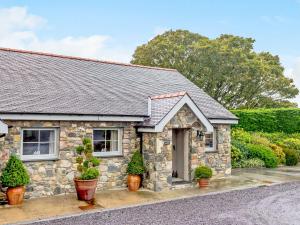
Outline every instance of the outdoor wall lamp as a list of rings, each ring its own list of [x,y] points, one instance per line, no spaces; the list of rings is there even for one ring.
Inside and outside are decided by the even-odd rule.
[[[8,129],[13,127],[13,126],[5,124],[0,118],[0,138],[4,137],[8,132]]]
[[[203,141],[203,138],[205,134],[204,133],[202,130],[197,130],[197,134],[196,137],[201,141]]]

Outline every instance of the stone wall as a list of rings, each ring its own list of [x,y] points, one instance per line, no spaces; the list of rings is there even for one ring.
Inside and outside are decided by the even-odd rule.
[[[214,127],[216,127],[217,139],[217,148],[215,152],[207,152],[204,154],[200,154],[198,155],[199,163],[201,163],[210,166],[213,170],[214,177],[222,177],[226,176],[231,175],[231,130],[230,125],[218,125]]]
[[[193,180],[193,170],[200,164],[204,164],[212,167],[214,176],[218,177],[231,174],[230,153],[230,125],[217,125],[215,126],[217,137],[217,147],[215,152],[205,152],[204,141],[200,141],[197,137],[197,130],[204,130],[204,127],[187,105],[185,104],[164,128],[163,132],[159,133],[143,133],[143,153],[148,172],[146,177],[144,180],[144,186],[152,190],[159,191],[171,188],[172,184],[172,129],[177,128],[182,128],[187,129],[188,134],[189,158],[189,163],[188,167],[190,180]]]
[[[0,150],[0,170],[4,165],[11,153],[19,153],[21,145],[21,128],[57,128],[59,131],[59,146],[58,159],[45,161],[25,162],[31,177],[31,183],[27,188],[26,197],[34,197],[47,196],[57,194],[74,192],[73,178],[76,173],[76,167],[74,150],[75,146],[80,145],[83,137],[92,137],[93,128],[114,127],[123,128],[122,148],[124,156],[116,157],[101,158],[100,170],[101,174],[98,184],[97,190],[116,188],[114,187],[126,187],[126,168],[131,156],[133,150],[138,149],[140,142],[136,134],[135,123],[125,122],[92,122],[58,121],[4,121],[9,125],[13,126],[6,137],[0,139],[3,145],[2,150]],[[183,106],[164,128],[163,132],[159,133],[143,133],[143,155],[148,172],[144,178],[143,186],[151,190],[160,191],[165,189],[169,189],[172,185],[172,129],[177,128],[185,128],[188,133],[189,162],[188,169],[190,180],[192,180],[194,169],[200,164],[204,164],[212,167],[215,177],[227,175],[231,174],[230,155],[230,125],[219,125],[215,126],[217,133],[217,148],[215,152],[205,152],[204,141],[200,141],[196,136],[198,130],[203,130],[203,126],[188,106]]]
[[[123,156],[106,158],[101,157],[100,174],[97,190],[119,187],[126,187],[126,168],[132,152],[139,147],[139,143],[133,123],[103,122],[82,122],[50,121],[4,121],[9,125],[13,126],[6,137],[2,139],[3,148],[0,152],[0,167],[3,167],[8,158],[10,153],[19,153],[21,144],[21,129],[31,127],[40,128],[44,127],[51,128],[59,128],[59,145],[58,160],[47,161],[25,162],[31,177],[31,183],[27,188],[27,197],[37,197],[65,193],[74,192],[73,178],[76,172],[75,156],[73,148],[81,143],[82,138],[87,137],[92,137],[93,128],[114,127],[123,128]]]

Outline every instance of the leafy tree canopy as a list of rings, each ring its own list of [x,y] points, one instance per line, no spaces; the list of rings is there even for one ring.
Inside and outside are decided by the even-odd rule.
[[[284,69],[280,62],[279,57],[273,55],[268,52],[262,52],[258,53],[253,50],[254,39],[230,35],[222,35],[215,39],[210,39],[201,35],[184,30],[171,30],[155,37],[147,43],[137,47],[133,56],[131,63],[152,66],[171,68],[176,69],[215,99],[228,108],[234,109],[240,108],[294,107],[298,105],[289,101],[297,95],[299,91],[295,86],[293,80],[284,76]]]

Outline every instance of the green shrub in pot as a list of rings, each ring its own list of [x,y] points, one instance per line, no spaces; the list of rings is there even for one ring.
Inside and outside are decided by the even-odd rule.
[[[199,166],[195,169],[194,174],[194,178],[197,180],[204,178],[204,179],[208,179],[212,177],[212,169],[210,167],[204,166]]]
[[[100,159],[97,158],[93,156],[92,143],[91,139],[87,138],[83,138],[83,145],[78,146],[76,149],[77,156],[76,159],[77,166],[77,170],[80,174],[77,178],[77,179],[84,180],[90,180],[98,178],[100,174],[98,168],[100,164]]]
[[[132,157],[130,162],[128,164],[127,169],[127,173],[131,175],[140,175],[144,173],[145,171],[145,169],[142,155],[141,154],[139,151],[135,151]]]
[[[141,154],[138,150],[134,152],[130,161],[128,164],[127,169],[128,176],[127,177],[127,183],[129,191],[137,191],[141,185],[141,176],[145,171],[144,163],[142,154]]]
[[[30,179],[29,175],[24,166],[21,160],[15,155],[11,155],[5,167],[2,172],[0,179],[1,182],[4,187],[13,187],[24,186],[30,183]]]
[[[74,178],[75,187],[77,192],[77,196],[79,200],[91,201],[94,197],[97,185],[99,175],[100,175],[99,171],[100,159],[97,158],[93,156],[92,143],[91,139],[87,138],[83,138],[82,145],[77,146],[75,150],[76,150],[77,155],[76,159],[77,167],[77,171],[80,172],[78,176]]]
[[[204,188],[208,186],[209,182],[209,180],[212,176],[212,169],[210,167],[204,166],[199,166],[195,169],[194,173],[194,177],[196,181],[198,181],[199,188]]]
[[[29,175],[24,166],[22,161],[15,155],[11,155],[5,167],[2,172],[2,174],[0,178],[0,181],[4,187],[8,187],[6,193],[9,205],[18,205],[22,204],[24,197],[25,189],[25,185],[29,184],[30,180],[30,179]]]

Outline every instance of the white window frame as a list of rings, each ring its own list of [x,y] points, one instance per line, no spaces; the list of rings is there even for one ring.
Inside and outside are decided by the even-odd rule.
[[[204,140],[205,152],[216,152],[217,148],[216,147],[217,142],[216,137],[216,130],[215,128],[213,132],[205,132],[205,135],[208,134],[212,134],[213,136],[213,147],[206,147],[205,142],[206,137],[204,136]]]
[[[97,157],[104,157],[119,156],[123,156],[122,144],[123,130],[122,128],[118,128],[110,127],[108,128],[94,128],[93,130],[92,139],[93,155]],[[94,152],[94,131],[98,131],[96,130],[117,130],[118,132],[118,151],[106,152]]]
[[[26,161],[30,161],[49,160],[54,160],[58,159],[58,128],[22,128],[21,131],[21,148],[20,152],[21,160]],[[54,131],[54,152],[53,154],[43,155],[23,155],[23,143],[24,145],[23,139],[24,131],[26,130],[39,130],[37,131],[43,130],[47,130]],[[40,142],[39,142],[37,143],[42,143]]]

